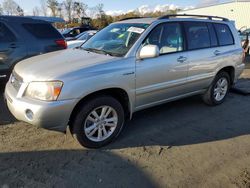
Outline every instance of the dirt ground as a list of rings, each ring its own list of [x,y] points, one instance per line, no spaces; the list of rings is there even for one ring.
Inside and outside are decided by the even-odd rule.
[[[65,135],[59,133],[46,131],[24,123],[15,121],[4,106],[2,94],[0,98],[0,187],[60,187],[162,187],[235,187],[250,188],[250,97],[231,93],[225,103],[216,107],[209,107],[203,104],[200,97],[194,97],[152,108],[135,114],[133,120],[127,123],[126,127],[118,139],[107,147],[100,150],[89,150],[81,147],[69,134]],[[243,74],[243,78],[250,79],[250,65]]]

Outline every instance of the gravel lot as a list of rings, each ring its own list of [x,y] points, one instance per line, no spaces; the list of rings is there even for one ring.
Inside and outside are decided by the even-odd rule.
[[[123,187],[245,187],[250,188],[250,97],[231,93],[223,105],[215,107],[209,107],[203,104],[199,96],[182,100],[146,110],[135,114],[133,120],[129,122],[116,142],[101,150],[90,150],[83,148],[72,138],[70,134],[64,135],[60,133],[46,131],[24,123],[16,121],[8,112],[4,105],[2,95],[0,99],[0,187]],[[250,67],[248,66],[242,77],[250,80]]]

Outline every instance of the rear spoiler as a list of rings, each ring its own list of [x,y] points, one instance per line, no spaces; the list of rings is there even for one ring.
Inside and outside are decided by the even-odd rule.
[[[41,20],[52,23],[65,23],[65,20],[61,18],[57,17],[53,17],[39,16],[24,16],[26,17],[38,20]]]

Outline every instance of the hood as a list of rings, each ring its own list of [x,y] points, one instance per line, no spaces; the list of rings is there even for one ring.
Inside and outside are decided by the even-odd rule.
[[[61,77],[65,74],[69,73],[97,65],[112,61],[114,59],[118,59],[115,57],[85,51],[81,49],[67,49],[69,50],[64,50],[50,53],[33,57],[20,62],[14,68],[15,72],[23,78],[24,82],[36,81],[40,81],[55,80],[60,77]]]

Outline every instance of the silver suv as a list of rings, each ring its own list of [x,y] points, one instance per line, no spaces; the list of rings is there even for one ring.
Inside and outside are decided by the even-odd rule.
[[[220,105],[225,99],[230,87],[235,83],[245,67],[243,63],[243,52],[238,34],[232,22],[224,18],[207,16],[181,15],[169,15],[158,18],[128,19],[110,25],[101,31],[79,48],[60,51],[34,57],[17,64],[6,87],[5,96],[9,110],[19,120],[47,129],[65,132],[68,125],[71,132],[83,146],[91,148],[99,148],[109,143],[117,137],[121,131],[127,118],[131,118],[134,112],[157,105],[171,101],[194,95],[202,95],[206,105]]]

